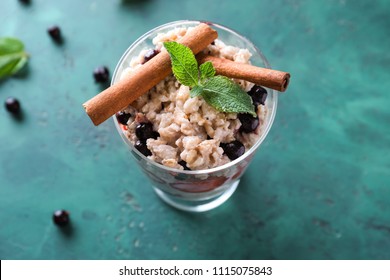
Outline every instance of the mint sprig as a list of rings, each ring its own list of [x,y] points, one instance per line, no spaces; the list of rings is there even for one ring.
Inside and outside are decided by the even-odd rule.
[[[187,47],[176,42],[165,42],[164,45],[170,56],[172,65],[172,70],[177,80],[182,84],[191,87],[190,95],[191,97],[202,96],[206,102],[217,110],[222,112],[233,113],[249,113],[256,117],[256,113],[254,110],[254,106],[250,97],[241,87],[228,78],[223,76],[215,76],[216,71],[211,62],[205,62],[199,66],[195,57],[191,50]]]
[[[13,75],[20,71],[24,67],[27,62],[28,58],[28,54],[24,50],[24,46],[22,42],[15,38],[5,37],[0,39],[0,79],[7,76]]]

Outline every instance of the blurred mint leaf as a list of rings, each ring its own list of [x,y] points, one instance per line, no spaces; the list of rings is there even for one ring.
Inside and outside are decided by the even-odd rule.
[[[249,113],[256,117],[256,113],[254,110],[254,106],[251,97],[237,84],[228,78],[223,76],[216,76],[209,79],[204,85],[202,95],[206,102],[213,107],[219,111],[231,113]]]
[[[198,64],[196,59],[193,53],[190,48],[176,42],[172,41],[173,42],[165,42],[164,46],[168,52],[171,58],[172,70],[175,76],[180,83],[187,86],[193,87],[198,84],[199,76],[198,68]]]
[[[8,76],[13,75],[20,71],[25,65],[28,59],[28,54],[24,50],[24,44],[19,40],[15,38],[5,37],[0,39],[0,79]]]

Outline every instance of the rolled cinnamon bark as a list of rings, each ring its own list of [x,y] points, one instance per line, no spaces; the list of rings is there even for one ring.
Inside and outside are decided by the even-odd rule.
[[[249,64],[240,63],[229,60],[228,59],[220,58],[201,53],[196,56],[199,63],[200,64],[208,61],[212,62],[217,74],[225,76],[232,78],[241,79],[260,85],[277,90],[277,91],[284,92],[287,88],[289,83],[290,75],[289,73],[270,69],[266,68],[257,67]]]
[[[157,55],[140,67],[136,69],[133,73],[89,100],[82,105],[94,124],[98,125],[106,120],[110,117],[130,104],[140,96],[145,93],[165,78],[172,73],[170,56],[165,49]],[[218,37],[217,31],[216,31],[206,24],[203,23],[188,31],[178,42],[188,47],[196,54],[204,49]]]

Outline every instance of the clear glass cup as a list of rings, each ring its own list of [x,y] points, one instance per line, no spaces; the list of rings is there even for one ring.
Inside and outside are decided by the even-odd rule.
[[[178,170],[164,166],[149,159],[139,152],[131,143],[118,123],[115,116],[113,117],[116,128],[132,154],[137,164],[150,180],[154,190],[161,199],[170,205],[178,209],[193,212],[201,212],[213,209],[225,202],[234,192],[239,184],[241,178],[258,148],[265,138],[271,127],[276,113],[277,103],[277,92],[271,89],[267,89],[268,94],[265,105],[268,111],[263,128],[263,133],[249,151],[237,159],[225,165],[211,169],[195,171]],[[119,81],[123,70],[128,66],[131,58],[137,56],[141,51],[153,48],[152,39],[159,33],[164,33],[177,27],[192,27],[198,25],[200,21],[183,20],[168,23],[150,30],[133,43],[125,52],[119,61],[113,74],[111,85]],[[218,33],[218,38],[222,40],[225,44],[247,49],[252,53],[251,62],[254,65],[267,68],[271,68],[263,54],[246,38],[234,31],[226,27],[213,23],[208,22]]]

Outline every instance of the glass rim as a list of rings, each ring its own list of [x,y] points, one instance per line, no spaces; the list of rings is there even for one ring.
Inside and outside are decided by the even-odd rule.
[[[235,165],[244,160],[249,156],[253,154],[267,136],[274,121],[276,113],[278,100],[278,94],[274,89],[266,88],[271,91],[273,101],[271,108],[271,114],[265,127],[262,134],[252,147],[240,157],[226,164],[209,169],[195,170],[182,170],[165,166],[150,159],[137,150],[124,133],[117,120],[115,113],[112,117],[115,125],[122,139],[129,148],[149,164],[154,165],[155,167],[163,169],[167,171],[176,173],[196,175],[209,174],[227,169]],[[172,21],[156,27],[148,31],[142,35],[130,45],[122,55],[116,66],[111,79],[111,86],[113,85],[120,68],[123,62],[127,57],[129,52],[151,34],[161,29],[171,26],[173,27],[182,24],[195,24],[206,23],[211,26],[214,26],[238,37],[253,48],[262,60],[266,68],[272,69],[267,59],[262,53],[249,39],[235,31],[223,25],[208,21],[196,20],[180,20],[176,21]]]

